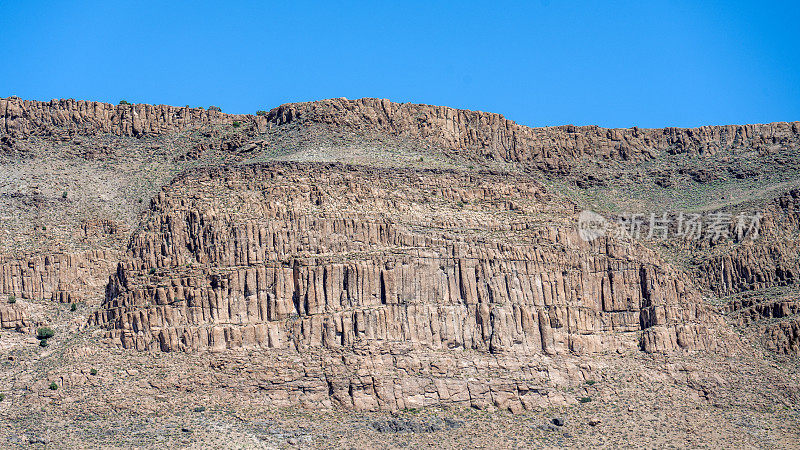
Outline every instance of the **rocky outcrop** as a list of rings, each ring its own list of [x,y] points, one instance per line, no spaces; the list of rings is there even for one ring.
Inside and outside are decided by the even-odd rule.
[[[791,300],[782,299],[775,301],[760,301],[748,299],[737,299],[730,302],[726,305],[727,312],[733,317],[735,317],[738,324],[745,325],[765,319],[778,319],[794,315],[800,314],[800,301],[795,299]]]
[[[762,229],[763,241],[703,242],[691,275],[670,265],[643,243],[604,236],[587,243],[576,232],[577,205],[551,194],[529,174],[570,173],[580,161],[643,161],[676,153],[741,155],[783,153],[799,146],[800,123],[670,129],[575,127],[526,128],[495,114],[372,99],[327,101],[284,105],[260,116],[236,116],[198,109],[72,101],[32,102],[12,98],[0,100],[0,153],[10,159],[63,151],[112,159],[138,146],[160,152],[167,161],[212,164],[259,160],[267,155],[330,143],[368,147],[395,137],[399,148],[424,148],[444,166],[470,165],[503,168],[513,172],[377,169],[361,166],[285,163],[211,167],[184,172],[152,199],[137,228],[111,214],[84,220],[73,229],[79,251],[47,254],[38,241],[0,261],[0,294],[67,302],[103,300],[88,321],[109,344],[134,351],[110,350],[130,357],[135,351],[195,353],[213,361],[206,380],[237,392],[241,389],[263,394],[271,405],[343,406],[366,410],[452,405],[519,410],[561,405],[577,401],[567,390],[585,382],[602,354],[630,354],[656,361],[645,353],[727,353],[741,349],[720,311],[702,300],[701,292],[725,296],[749,290],[792,285],[796,276],[798,216],[792,214],[797,195],[791,192],[772,203]],[[789,354],[797,353],[796,301],[759,302],[742,300],[726,309],[735,325],[757,324],[772,351]],[[31,321],[17,305],[0,305],[0,326],[15,329],[30,327]],[[680,173],[699,183],[716,179],[714,171],[701,167]],[[606,179],[588,173],[583,186],[601,187]],[[128,237],[128,226],[135,230],[124,250],[111,248]],[[80,328],[84,320],[76,313],[68,330]],[[42,140],[52,144],[46,151],[31,152]],[[141,206],[152,191],[135,191]],[[373,152],[369,162],[391,153]]]
[[[769,350],[779,354],[795,356],[800,356],[800,318],[795,317],[788,320],[768,324],[763,327],[762,333],[765,343],[765,347]]]
[[[286,104],[272,110],[267,117],[270,122],[277,124],[300,123],[305,125],[320,124],[365,135],[380,133],[417,139],[453,152],[501,161],[521,163],[545,170],[567,171],[583,157],[590,156],[598,159],[637,160],[649,159],[659,152],[679,153],[712,154],[722,150],[772,152],[782,149],[796,150],[800,144],[800,122],[751,125],[707,126],[691,129],[675,128],[653,129],[630,128],[626,129],[608,129],[595,126],[566,126],[531,128],[520,125],[497,114],[410,103],[394,103],[387,100],[365,98],[356,100],[334,99],[316,102]]]
[[[12,329],[20,331],[30,326],[29,320],[23,308],[16,304],[4,304],[0,303],[0,328],[7,329]],[[5,302],[5,298],[1,300]]]
[[[262,116],[225,114],[218,111],[161,105],[114,105],[98,102],[69,100],[31,101],[11,97],[0,100],[0,132],[13,138],[34,135],[57,135],[61,136],[110,134],[137,137],[189,130],[217,124],[245,123],[259,132],[291,124],[301,127],[307,132],[318,125],[340,132],[354,133],[361,137],[380,135],[404,138],[469,158],[518,163],[540,169],[566,173],[583,157],[620,160],[647,160],[661,152],[678,153],[713,154],[719,151],[756,151],[763,154],[787,149],[794,150],[800,145],[800,122],[747,125],[707,126],[690,129],[677,128],[649,129],[638,128],[608,129],[595,126],[567,126],[532,128],[520,125],[497,114],[418,104],[396,103],[384,99],[365,98],[356,100],[338,99],[280,105]]]
[[[73,302],[97,300],[102,297],[103,287],[106,283],[109,273],[113,272],[122,252],[110,250],[92,250],[80,252],[39,255],[7,260],[0,260],[0,293],[26,299],[46,299],[61,302]]]
[[[739,241],[735,232],[736,220],[732,221],[728,239],[715,243],[696,241],[689,244],[699,248],[706,254],[694,276],[700,285],[720,296],[727,296],[743,292],[781,286],[791,286],[797,283],[800,270],[800,190],[792,190],[776,197],[753,212],[758,212],[762,217],[759,222],[758,235],[755,239],[747,238]]]
[[[412,343],[394,342],[389,346],[364,345],[345,352],[313,347],[300,353],[276,349],[253,351],[232,350],[214,355],[216,361],[210,364],[216,373],[212,383],[230,387],[239,395],[257,392],[262,401],[275,407],[300,406],[313,409],[330,409],[336,407],[360,410],[393,410],[421,408],[430,406],[487,409],[497,408],[517,412],[557,407],[579,402],[567,390],[582,385],[594,376],[602,364],[555,356],[532,355],[524,357],[502,354],[489,355],[485,353],[460,349],[421,352],[413,349]]]
[[[225,114],[218,111],[196,108],[141,104],[125,105],[115,105],[99,102],[65,99],[46,102],[24,100],[14,97],[0,99],[0,131],[12,137],[41,136],[60,136],[108,134],[136,137],[195,129],[205,125],[222,124],[231,124],[235,121],[249,121],[265,125],[267,121],[255,116]]]
[[[219,355],[226,372],[247,373],[246,379],[219,380],[245,390],[256,388],[274,404],[329,408],[335,405],[364,410],[412,408],[434,405],[457,405],[517,411],[562,405],[578,401],[564,389],[584,383],[592,369],[575,358],[609,352],[672,352],[688,350],[727,352],[737,345],[718,313],[703,303],[689,281],[636,243],[600,239],[587,243],[577,236],[574,205],[552,201],[547,190],[529,178],[497,173],[471,174],[445,171],[383,170],[352,166],[292,163],[199,169],[185,173],[154,198],[140,230],[132,237],[127,255],[108,284],[105,301],[90,323],[101,326],[109,343],[126,348],[152,351],[211,352]]]
[[[135,235],[129,248],[130,259],[121,264],[107,289],[106,300],[93,322],[105,326],[111,341],[128,348],[195,351],[200,349],[269,348],[302,350],[310,348],[347,349],[360,344],[383,345],[404,341],[425,349],[462,349],[521,355],[591,353],[624,349],[628,332],[643,350],[715,349],[719,343],[706,330],[717,325],[717,316],[703,303],[682,274],[666,269],[653,253],[638,246],[601,239],[590,244],[580,240],[570,221],[575,209],[551,203],[542,187],[528,179],[496,174],[471,175],[447,172],[384,171],[346,166],[298,165],[258,165],[241,168],[208,169],[185,174],[154,200],[143,230]],[[541,214],[562,219],[540,221]]]

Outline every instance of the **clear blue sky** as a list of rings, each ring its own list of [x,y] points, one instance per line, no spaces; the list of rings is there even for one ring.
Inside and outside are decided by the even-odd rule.
[[[389,1],[355,2],[140,1],[54,2],[0,0],[0,95],[43,100],[63,98],[200,106],[219,105],[225,112],[250,113],[289,102],[338,97],[370,97],[496,112],[525,125],[594,124],[615,127],[656,127],[800,120],[800,6],[798,2],[691,1],[653,2],[644,0],[627,2],[484,2]]]

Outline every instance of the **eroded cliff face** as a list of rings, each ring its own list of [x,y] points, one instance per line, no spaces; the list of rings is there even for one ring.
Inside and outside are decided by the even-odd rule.
[[[552,202],[542,187],[528,179],[486,173],[479,176],[445,172],[381,171],[345,166],[305,165],[261,165],[230,169],[210,169],[188,173],[165,190],[153,203],[143,230],[135,235],[129,248],[130,258],[121,265],[107,288],[106,300],[95,321],[106,326],[112,342],[136,349],[187,350],[236,348],[349,348],[362,343],[381,346],[403,341],[419,348],[480,350],[493,353],[540,354],[590,353],[622,349],[633,340],[645,351],[670,351],[678,349],[715,349],[718,344],[706,328],[719,320],[681,274],[668,268],[651,252],[635,244],[600,240],[588,244],[578,237],[570,220],[575,207]]]
[[[690,129],[679,128],[647,129],[638,128],[610,129],[594,126],[565,126],[532,128],[520,125],[498,114],[419,104],[396,103],[383,99],[366,98],[354,100],[336,99],[280,105],[263,116],[227,114],[196,108],[141,104],[129,105],[114,105],[98,102],[68,100],[32,101],[12,97],[0,100],[0,128],[10,139],[29,136],[59,136],[108,134],[137,137],[185,131],[212,125],[230,125],[237,121],[260,132],[292,124],[308,132],[315,126],[324,126],[332,130],[364,136],[386,135],[405,138],[470,158],[517,163],[537,169],[567,173],[583,156],[603,160],[631,161],[653,159],[659,152],[701,154],[714,154],[720,151],[769,153],[787,149],[796,149],[800,143],[800,122],[782,122],[748,125],[707,126]]]
[[[658,152],[705,154],[713,154],[719,151],[747,151],[770,152],[788,148],[795,149],[800,143],[800,122],[753,125],[707,126],[691,129],[675,128],[653,129],[608,129],[595,126],[566,126],[535,128],[522,126],[497,114],[426,105],[391,102],[387,100],[366,98],[357,100],[333,99],[323,101],[287,104],[271,110],[267,116],[270,122],[279,125],[297,122],[304,124],[319,124],[366,134],[377,132],[414,138],[450,151],[481,158],[526,164],[540,169],[565,173],[583,157],[628,161],[652,159]]]
[[[17,97],[0,99],[0,127],[9,138],[23,138],[29,136],[59,136],[112,134],[122,136],[138,136],[153,135],[199,128],[205,125],[218,124],[230,124],[236,120],[256,120],[254,116],[224,114],[222,112],[197,108],[142,104],[128,105],[115,105],[99,102],[64,99],[47,102],[24,100]]]
[[[66,303],[78,302],[97,299],[96,293],[104,288],[106,276],[114,270],[122,254],[117,251],[92,250],[83,252],[39,255],[28,258],[0,261],[0,292],[20,298],[29,299],[43,299]]]
[[[763,240],[669,244],[694,258],[692,267],[667,263],[654,244],[603,237],[587,243],[577,235],[576,220],[584,205],[542,182],[562,178],[587,161],[581,170],[616,167],[621,171],[599,176],[591,187],[628,175],[627,165],[643,164],[640,174],[700,183],[713,178],[704,161],[717,153],[744,158],[772,155],[775,165],[800,144],[800,123],[648,130],[575,127],[526,128],[495,114],[372,99],[327,101],[284,105],[262,116],[230,115],[200,109],[71,101],[33,102],[13,98],[0,100],[0,159],[29,165],[12,172],[25,180],[1,191],[3,204],[22,212],[0,256],[0,293],[31,301],[0,305],[0,327],[24,331],[53,320],[59,302],[87,302],[88,334],[101,336],[106,344],[91,351],[176,357],[185,353],[215,361],[202,376],[209,387],[221,382],[228,389],[267,394],[270,405],[386,409],[452,404],[520,410],[576,402],[568,390],[591,378],[597,367],[615,355],[657,358],[740,353],[743,347],[724,317],[737,326],[755,325],[768,350],[790,355],[798,354],[796,297],[773,297],[767,290],[793,286],[798,272],[796,190],[764,203]],[[36,159],[61,158],[49,168],[78,157],[87,162],[79,176],[102,174],[68,191],[58,183],[39,194]],[[261,162],[293,157],[285,148],[310,148],[309,159],[316,161],[316,149],[328,145],[359,165]],[[61,213],[76,204],[97,215],[52,226]],[[89,190],[83,198],[72,193],[89,184],[111,184],[124,169],[127,184]],[[148,198],[180,169],[203,163],[211,167],[186,171]],[[116,170],[106,170],[103,165],[126,158],[126,152],[137,153]],[[736,178],[755,172],[727,160]],[[50,246],[46,236],[71,238],[70,245]],[[370,167],[396,156],[392,169]],[[379,148],[384,141],[398,144],[395,153]],[[723,298],[715,308],[703,294]],[[440,163],[458,170],[425,169]],[[122,197],[129,186],[139,199]],[[26,307],[39,308],[34,321]],[[151,185],[135,183],[140,173]]]
[[[800,218],[800,190],[793,189],[760,206],[758,213],[760,217],[757,238],[737,241],[733,227],[735,223],[731,223],[730,238],[715,243],[705,242],[699,243],[702,250],[708,253],[708,257],[697,272],[697,280],[721,297],[747,291],[757,290],[794,284],[800,271]]]

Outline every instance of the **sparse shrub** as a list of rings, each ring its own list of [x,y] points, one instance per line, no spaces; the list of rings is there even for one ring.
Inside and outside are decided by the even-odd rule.
[[[220,107],[214,105],[210,105],[212,106],[209,106],[208,110],[211,111],[221,112],[222,111]]]
[[[143,203],[143,199],[141,198],[139,198],[138,201],[138,203],[141,203],[139,204]]]
[[[424,162],[424,158],[423,157],[419,157],[418,161],[420,162]]]
[[[76,303],[72,303],[70,307],[70,311],[75,312],[77,309],[77,305]]]
[[[588,380],[584,383],[590,386],[594,385],[597,382],[594,380]]]
[[[4,394],[0,394],[0,402],[1,402],[5,399],[5,395]]]
[[[119,105],[130,105],[132,104],[127,101],[123,99],[124,100],[120,100]]]
[[[66,191],[65,190],[62,194],[62,198],[65,199],[68,197],[68,192]]]
[[[198,406],[200,407],[196,407],[192,410],[195,412],[203,412],[207,409],[206,408],[205,406]]]
[[[579,397],[579,402],[582,403],[587,403],[592,401],[592,398],[590,397],[581,397],[580,399]]]
[[[93,376],[96,376],[98,372],[95,368],[93,368],[90,370],[90,374]]]
[[[237,121],[234,121],[232,124],[233,127],[235,128],[239,128],[241,126],[241,122]]]
[[[54,336],[56,332],[52,329],[48,327],[42,327],[37,329],[37,339],[44,340],[48,339]]]
[[[39,341],[39,346],[42,347],[47,347],[49,344],[47,339],[43,339]]]
[[[267,115],[267,111],[263,110],[258,110],[256,113],[256,115],[261,116],[265,116]]]
[[[42,231],[46,231],[47,229],[47,228],[44,224],[42,227]]]
[[[156,269],[154,268],[150,268],[148,272],[150,275],[154,275],[156,273]]]
[[[8,303],[11,304],[15,304],[17,300],[15,296],[13,295],[9,295],[8,298]]]
[[[59,386],[58,385],[56,382],[51,382],[49,386],[49,389],[52,390],[57,390]]]

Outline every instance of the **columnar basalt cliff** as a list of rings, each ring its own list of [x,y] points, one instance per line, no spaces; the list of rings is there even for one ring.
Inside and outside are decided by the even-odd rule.
[[[763,206],[759,213],[757,239],[745,239],[733,246],[730,242],[736,240],[735,230],[730,229],[730,239],[716,243],[717,250],[707,242],[703,243],[707,250],[714,250],[711,255],[698,270],[697,277],[700,282],[721,296],[732,295],[740,292],[794,284],[800,271],[800,207],[800,190],[795,189],[781,195]]]
[[[112,105],[100,102],[68,100],[54,100],[47,102],[22,100],[17,97],[0,99],[0,127],[10,138],[30,136],[47,136],[96,135],[105,133],[124,136],[138,136],[153,135],[199,128],[204,125],[219,124],[229,124],[236,120],[246,120],[249,116],[241,116],[226,114],[218,111],[196,108],[141,104],[125,105]]]
[[[22,301],[0,304],[0,328],[25,332],[54,321],[59,335],[83,335],[90,344],[74,355],[111,353],[174,360],[195,357],[210,361],[205,386],[266,395],[270,406],[348,407],[363,410],[392,410],[433,405],[494,406],[515,411],[577,402],[580,388],[608,360],[631,357],[659,361],[743,355],[754,341],[778,355],[795,356],[799,353],[796,289],[800,235],[796,185],[764,176],[768,187],[747,179],[763,175],[762,161],[800,180],[800,166],[793,159],[800,148],[800,122],[679,129],[607,129],[594,126],[523,127],[497,114],[368,99],[287,104],[258,115],[233,115],[197,108],[143,105],[117,105],[69,100],[38,102],[0,98],[0,197],[5,240],[0,245],[0,296]],[[686,185],[700,192],[712,182],[739,183],[754,194],[735,199],[707,195],[695,210],[761,211],[760,238],[655,242],[605,235],[588,242],[580,238],[576,225],[582,209],[596,209],[611,218],[621,207],[601,194],[635,195],[612,183],[629,178],[644,188],[635,206],[671,202]],[[716,157],[726,165],[722,176],[707,167]],[[756,340],[739,340],[741,329],[755,330]],[[69,181],[63,167],[78,167]]]
[[[491,159],[528,164],[541,169],[566,171],[581,158],[586,156],[605,159],[630,160],[652,159],[658,152],[707,154],[722,151],[749,151],[770,152],[782,148],[795,149],[800,143],[800,122],[736,126],[708,126],[692,129],[673,128],[657,129],[608,129],[595,126],[564,126],[541,128],[531,128],[519,125],[501,115],[442,107],[404,103],[400,104],[380,99],[332,99],[327,101],[287,104],[270,111],[268,117],[271,122],[279,125],[297,122],[304,124],[324,124],[334,128],[350,130],[366,134],[377,132],[416,138],[448,150]]]
[[[339,404],[364,409],[394,409],[412,405],[463,403],[480,407],[491,405],[516,410],[575,400],[542,387],[553,384],[537,375],[542,359],[612,352],[730,351],[737,345],[716,312],[703,303],[685,275],[664,265],[655,254],[636,244],[602,239],[587,244],[576,235],[574,205],[555,202],[541,185],[526,178],[493,173],[467,174],[446,171],[380,170],[351,166],[289,163],[195,170],[182,175],[154,199],[141,229],[132,238],[127,257],[109,283],[104,304],[91,321],[104,327],[110,343],[139,350],[184,351],[228,351],[240,349],[321,362],[321,377],[301,376],[294,384],[272,380],[269,390],[280,390],[299,402],[317,405]],[[568,385],[581,382],[580,372],[568,363],[549,360]],[[409,357],[417,369],[389,370]],[[498,358],[502,362],[491,375],[488,370]],[[352,370],[373,375],[353,378]],[[450,361],[446,371],[434,361]],[[390,381],[377,385],[376,374]],[[455,367],[475,367],[462,374]]]
[[[717,344],[705,327],[717,325],[714,317],[681,273],[665,268],[653,253],[634,245],[602,239],[589,245],[580,240],[568,219],[573,207],[555,205],[541,186],[530,181],[492,174],[473,175],[406,171],[375,171],[343,166],[275,165],[191,172],[175,182],[153,202],[144,230],[134,236],[129,251],[131,258],[120,266],[107,290],[107,298],[96,320],[107,325],[113,342],[138,349],[187,350],[236,347],[263,348],[348,347],[360,342],[375,343],[407,342],[426,348],[458,348],[525,354],[587,353],[616,350],[625,346],[616,336],[634,333],[644,351],[670,351],[681,348],[714,349]],[[542,215],[561,218],[555,222],[536,220]]]
[[[65,303],[96,299],[98,292],[106,285],[103,281],[109,272],[113,272],[121,255],[121,252],[106,250],[94,250],[86,252],[40,255],[28,258],[0,261],[0,292],[26,299],[45,299]]]
[[[630,160],[652,159],[658,152],[708,154],[722,151],[771,153],[783,149],[795,149],[800,143],[800,121],[753,125],[706,126],[692,129],[679,128],[647,129],[638,128],[610,129],[594,126],[566,126],[531,128],[520,125],[497,114],[418,104],[396,103],[387,100],[367,98],[358,100],[336,99],[313,102],[286,104],[273,109],[263,116],[227,114],[196,108],[141,104],[116,106],[98,102],[63,100],[46,102],[28,101],[13,97],[0,100],[0,128],[11,137],[57,134],[97,135],[103,133],[126,136],[141,136],[183,131],[216,124],[248,123],[261,132],[273,127],[291,124],[307,127],[322,125],[333,129],[367,135],[383,134],[408,138],[470,157],[527,164],[540,169],[566,171],[580,158],[586,156],[603,159]]]

